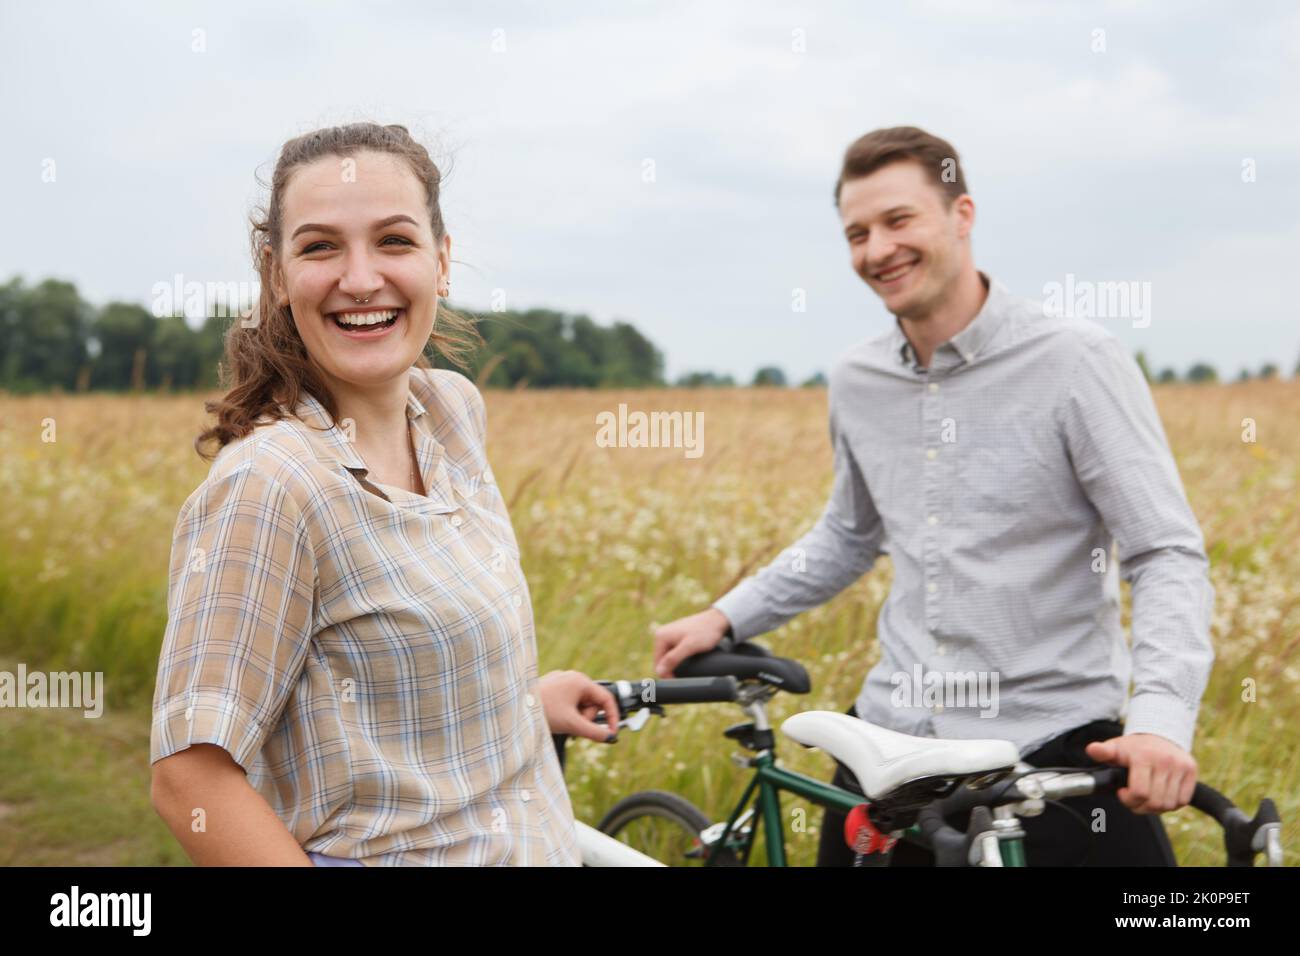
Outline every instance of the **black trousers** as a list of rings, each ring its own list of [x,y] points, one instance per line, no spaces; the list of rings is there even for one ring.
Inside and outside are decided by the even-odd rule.
[[[1041,816],[1020,818],[1028,866],[1073,866],[1083,864],[1091,843],[1091,854],[1087,866],[1177,866],[1175,856],[1158,814],[1136,814],[1124,806],[1112,792],[1061,800],[1083,819],[1086,827],[1059,806],[1049,802]],[[1085,752],[1086,743],[1121,735],[1122,724],[1108,719],[1080,726],[1052,740],[1022,759],[1032,766],[1100,767]],[[852,866],[854,854],[844,839],[845,814],[828,809],[823,816],[817,866]],[[934,855],[925,848],[900,840],[891,853],[890,866],[934,866]],[[862,790],[850,770],[839,762],[831,783],[858,793]],[[969,823],[969,811],[946,818],[948,823],[964,831]],[[1105,832],[1093,832],[1094,809],[1101,808],[1105,811]],[[858,716],[852,706],[847,713]]]

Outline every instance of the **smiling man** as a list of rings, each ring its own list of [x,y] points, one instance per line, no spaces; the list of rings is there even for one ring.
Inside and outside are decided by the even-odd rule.
[[[1092,848],[1090,862],[1099,865],[1176,865],[1158,814],[1187,804],[1198,772],[1190,752],[1199,706],[1213,658],[1208,628],[1214,599],[1202,535],[1188,504],[1145,379],[1113,334],[1087,320],[1047,316],[1041,304],[1019,299],[973,265],[970,236],[976,216],[956,151],[945,141],[912,126],[869,132],[848,148],[834,192],[853,268],[897,319],[890,331],[851,350],[833,369],[828,392],[835,475],[830,500],[817,524],[784,554],[702,612],[662,626],[655,634],[656,671],[664,678],[686,657],[712,649],[728,633],[742,640],[771,630],[853,584],[888,549],[895,577],[876,624],[881,653],[850,712],[890,729],[922,736],[1008,739],[1035,766],[1114,764],[1129,768],[1129,785],[1116,794],[1066,799],[1084,823],[1057,808],[1023,821],[1029,865],[1070,865]],[[918,670],[934,674],[986,673],[997,676],[1000,698],[992,720],[980,705],[897,694],[898,684]],[[828,812],[822,828],[819,865],[849,865],[841,815]],[[1120,574],[1132,584],[1132,650],[1123,638],[1118,583]],[[929,853],[900,842],[894,864],[932,864]],[[834,781],[857,790],[851,772],[839,766]]]

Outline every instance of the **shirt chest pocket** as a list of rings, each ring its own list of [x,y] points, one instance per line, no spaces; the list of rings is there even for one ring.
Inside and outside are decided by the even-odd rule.
[[[991,515],[1007,517],[1022,516],[1034,503],[1034,483],[1037,466],[1033,460],[1012,447],[997,450],[987,447],[976,447],[961,450],[957,457],[958,486],[955,498],[964,505],[964,509],[976,515]]]

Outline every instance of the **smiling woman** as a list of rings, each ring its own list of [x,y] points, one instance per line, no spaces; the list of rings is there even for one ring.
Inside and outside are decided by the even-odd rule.
[[[449,291],[450,242],[440,208],[441,173],[425,149],[401,126],[364,123],[318,130],[285,143],[272,176],[270,200],[251,220],[251,250],[262,288],[253,316],[228,332],[222,372],[226,396],[205,406],[218,422],[198,436],[196,447],[204,458],[212,457],[205,447],[248,435],[259,416],[279,417],[281,405],[294,406],[304,390],[316,396],[334,417],[340,411],[335,396],[341,384],[361,379],[392,379],[397,370],[430,367],[423,350],[428,343],[457,364],[478,341],[473,324],[445,307],[438,298]],[[393,327],[406,325],[382,351],[351,349],[335,315],[377,311],[402,309]],[[383,301],[374,298],[384,277]]]
[[[156,682],[151,747],[153,804],[194,861],[213,865],[574,865],[579,861],[574,820],[550,734],[610,738],[597,713],[618,714],[610,693],[578,672],[554,672],[539,679],[533,620],[513,527],[486,460],[486,408],[477,387],[460,373],[431,368],[423,353],[431,344],[455,362],[472,341],[471,326],[439,305],[448,290],[450,243],[439,209],[440,172],[403,127],[357,124],[318,131],[285,144],[274,174],[269,207],[253,220],[253,252],[264,282],[254,320],[233,325],[226,338],[223,398],[206,406],[218,419],[195,443],[219,445],[208,478],[185,500],[173,531],[167,621]]]

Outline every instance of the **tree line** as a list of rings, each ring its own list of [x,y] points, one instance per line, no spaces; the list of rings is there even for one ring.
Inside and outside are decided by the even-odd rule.
[[[183,389],[216,389],[225,333],[238,318],[215,306],[196,328],[181,313],[159,317],[137,303],[111,302],[99,308],[83,300],[73,283],[50,278],[31,286],[16,276],[0,288],[0,389],[8,392]],[[459,311],[474,321],[484,344],[469,356],[470,375],[486,387],[548,387],[619,388],[665,386],[664,359],[659,349],[630,323],[619,321],[603,327],[585,316],[544,309],[481,313]],[[1135,358],[1150,382],[1218,382],[1218,372],[1206,363],[1197,363],[1181,376],[1169,367],[1154,375],[1141,351]],[[681,374],[673,384],[680,387],[736,387],[734,376],[703,370]],[[764,366],[747,383],[752,386],[785,387],[790,384],[781,367]],[[1279,368],[1270,362],[1253,374],[1243,369],[1237,380],[1276,377]],[[806,387],[825,386],[826,377],[820,371],[799,384]],[[443,356],[433,355],[434,365],[449,367]]]
[[[105,391],[218,388],[225,333],[241,317],[214,303],[196,328],[181,313],[160,317],[138,304],[113,301],[99,308],[85,301],[72,283],[51,278],[30,286],[17,276],[0,287],[0,390],[18,393],[60,389],[70,391]],[[622,321],[605,328],[588,318],[546,310],[461,315],[473,320],[485,343],[470,356],[471,374],[492,387],[637,387],[664,385],[663,354],[631,324]],[[447,365],[442,356],[431,356],[438,365]]]

